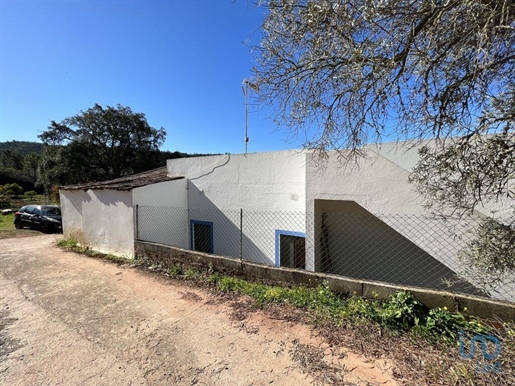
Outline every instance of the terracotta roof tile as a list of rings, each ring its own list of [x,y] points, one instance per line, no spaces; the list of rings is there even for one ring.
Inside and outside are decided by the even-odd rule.
[[[114,179],[106,181],[63,186],[60,187],[61,190],[87,190],[100,189],[123,190],[131,190],[135,188],[161,182],[185,178],[181,176],[169,176],[166,167],[162,167],[160,168]]]

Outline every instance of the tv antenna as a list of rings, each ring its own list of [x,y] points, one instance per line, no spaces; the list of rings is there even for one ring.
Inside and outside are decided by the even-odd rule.
[[[256,92],[259,93],[259,86],[255,83],[254,83],[247,79],[244,79],[242,83],[242,90],[245,97],[245,154],[247,154],[248,148],[249,137],[248,136],[248,99],[249,87]]]

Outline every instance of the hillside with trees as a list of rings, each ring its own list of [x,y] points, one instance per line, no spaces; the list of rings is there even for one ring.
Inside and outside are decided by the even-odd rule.
[[[25,155],[34,153],[41,154],[43,151],[43,144],[39,142],[21,141],[12,140],[14,141],[0,142],[0,154],[6,151],[19,154],[24,156]]]
[[[159,150],[167,135],[164,128],[155,129],[148,124],[144,114],[133,112],[130,108],[119,105],[115,107],[96,105],[60,122],[52,121],[49,127],[38,136],[42,142],[9,141],[0,143],[0,185],[17,184],[25,191],[35,191],[42,194],[58,196],[58,186],[100,181],[112,179],[149,170],[166,165],[166,160],[191,156],[185,153]]]
[[[36,187],[37,171],[43,148],[43,144],[38,142],[16,141],[0,142],[0,185],[11,184],[17,184],[25,190],[34,190]]]

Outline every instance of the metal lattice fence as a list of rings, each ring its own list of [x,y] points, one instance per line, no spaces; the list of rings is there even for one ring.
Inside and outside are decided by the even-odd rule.
[[[372,280],[396,284],[488,296],[503,300],[515,301],[515,280],[506,279],[505,283],[494,288],[486,288],[477,282],[470,273],[470,269],[459,257],[460,252],[474,236],[474,231],[479,223],[477,219],[445,220],[422,216],[404,215],[373,215],[369,213],[315,213],[173,208],[150,206],[138,206],[136,214],[137,221],[136,236],[138,240],[152,242],[265,264],[334,274],[360,279]]]

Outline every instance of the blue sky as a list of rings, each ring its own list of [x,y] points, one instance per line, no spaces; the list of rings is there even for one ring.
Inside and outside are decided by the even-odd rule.
[[[59,121],[97,104],[114,106],[120,104],[145,114],[150,126],[166,128],[168,135],[162,149],[195,153],[242,153],[244,149],[245,116],[242,81],[251,75],[253,55],[245,42],[258,45],[260,40],[259,29],[265,10],[254,6],[250,0],[190,0],[132,1],[122,0],[46,1],[0,0],[0,141],[20,140],[38,141],[37,135],[48,127],[51,120]],[[277,129],[268,117],[271,113],[251,105],[249,117],[249,152],[299,148],[302,143],[288,141],[288,134]]]

